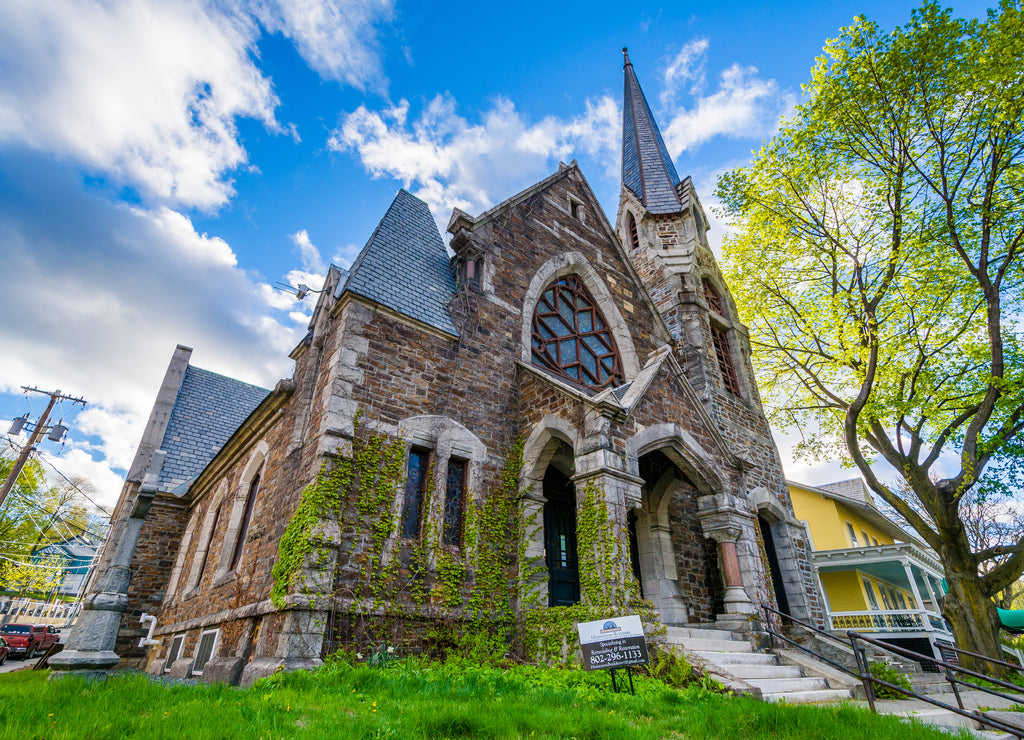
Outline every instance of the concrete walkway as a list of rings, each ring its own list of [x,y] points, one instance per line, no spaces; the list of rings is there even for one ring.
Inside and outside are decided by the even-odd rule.
[[[975,729],[975,723],[967,718],[917,699],[903,700],[876,700],[875,706],[878,713],[915,719],[924,723],[938,726],[954,732],[962,729],[970,732],[980,738],[1002,739],[1013,738],[1013,735],[995,731],[990,728],[983,730]],[[1024,712],[999,711],[1023,705],[978,690],[960,690],[966,710],[982,709],[995,710],[993,717],[1005,723],[1019,724],[1024,735]],[[957,706],[955,696],[951,693],[935,695],[937,700]],[[868,709],[868,704],[865,699],[850,702]]]

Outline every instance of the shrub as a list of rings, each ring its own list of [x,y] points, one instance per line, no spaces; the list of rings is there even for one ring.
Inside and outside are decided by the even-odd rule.
[[[869,671],[874,678],[905,689],[909,691],[912,687],[909,677],[905,674],[897,670],[887,663],[881,662],[875,662],[870,665]],[[873,683],[873,688],[876,698],[885,699],[904,699],[909,698],[904,694],[887,686]]]

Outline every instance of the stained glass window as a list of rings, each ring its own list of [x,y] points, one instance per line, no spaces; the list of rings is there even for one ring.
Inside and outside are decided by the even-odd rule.
[[[550,284],[542,295],[534,312],[532,328],[532,356],[534,364],[547,368],[577,383],[596,389],[622,384],[624,378],[619,355],[614,339],[593,299],[577,276],[569,275]]]
[[[462,528],[466,470],[466,460],[450,459],[448,465],[445,503],[442,536],[443,543],[450,545],[460,545],[462,540]]]
[[[410,452],[408,463],[404,504],[402,518],[402,538],[416,539],[420,537],[423,503],[423,497],[428,469],[429,451],[415,449]]]

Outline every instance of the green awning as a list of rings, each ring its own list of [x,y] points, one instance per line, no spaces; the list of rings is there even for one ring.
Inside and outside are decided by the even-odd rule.
[[[997,608],[997,610],[1002,626],[1009,631],[1019,634],[1024,632],[1024,610],[1008,610]]]

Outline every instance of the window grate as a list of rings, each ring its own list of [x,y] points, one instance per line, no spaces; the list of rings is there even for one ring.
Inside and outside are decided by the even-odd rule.
[[[719,367],[726,390],[737,396],[741,395],[739,383],[733,362],[727,335],[725,331],[719,327],[713,325],[711,328],[714,347]]]
[[[721,296],[708,279],[704,277],[702,284],[704,295],[710,309],[724,318],[725,314],[723,301]]]

